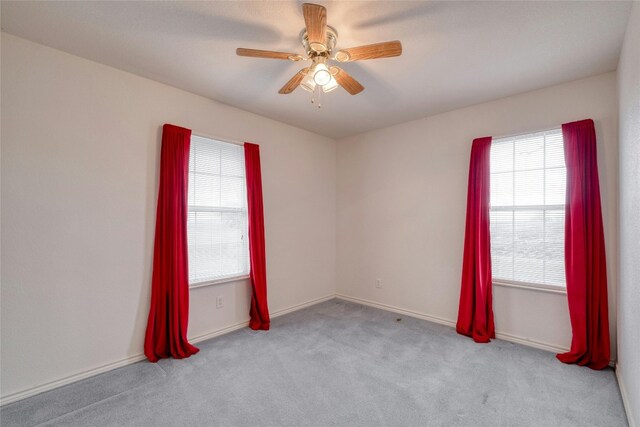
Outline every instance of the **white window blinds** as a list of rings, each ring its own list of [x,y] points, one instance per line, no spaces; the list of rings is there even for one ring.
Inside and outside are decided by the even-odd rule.
[[[495,140],[491,144],[490,167],[490,220],[492,271],[494,280],[558,286],[565,286],[564,251],[564,229],[566,173],[562,133],[560,129]]]
[[[188,213],[187,231],[188,235],[189,279],[191,285],[236,276],[249,274],[248,223],[244,155],[243,147],[235,144],[226,143],[192,135],[191,141],[189,165]]]

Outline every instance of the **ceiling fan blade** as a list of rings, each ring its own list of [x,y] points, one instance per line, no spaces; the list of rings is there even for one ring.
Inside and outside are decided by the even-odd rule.
[[[340,50],[335,55],[335,59],[340,62],[348,62],[371,59],[391,57],[400,56],[402,52],[402,46],[400,41],[392,41],[388,42],[385,42],[362,46]]]
[[[285,60],[298,61],[304,59],[301,55],[293,53],[271,51],[252,49],[241,48],[237,48],[235,53],[239,56],[252,57],[262,58],[281,59]]]
[[[308,72],[309,68],[304,68],[295,75],[279,90],[278,94],[288,94],[294,91],[300,84],[302,80]]]
[[[344,70],[336,66],[329,67],[332,75],[333,75],[337,83],[341,86],[348,92],[352,95],[356,95],[364,90],[364,87],[356,80],[352,77]]]
[[[303,6],[303,13],[306,27],[309,46],[312,49],[317,52],[324,52],[327,50],[326,41],[326,8],[319,5],[309,3],[305,3]]]

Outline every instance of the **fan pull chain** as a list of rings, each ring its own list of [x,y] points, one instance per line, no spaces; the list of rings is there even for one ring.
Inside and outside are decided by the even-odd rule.
[[[322,105],[322,97],[323,91],[321,86],[320,85],[316,85],[314,89],[313,94],[311,99],[311,103],[316,105],[320,109]]]
[[[319,110],[322,106],[322,101],[323,89],[322,87],[318,85],[316,88],[318,92],[317,98],[318,98],[317,106]]]

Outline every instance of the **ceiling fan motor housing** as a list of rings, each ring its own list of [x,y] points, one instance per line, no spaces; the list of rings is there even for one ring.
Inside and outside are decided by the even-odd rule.
[[[319,43],[311,44],[309,42],[306,28],[303,28],[300,33],[300,39],[303,46],[308,57],[311,58],[318,56],[324,56],[329,57],[335,47],[337,41],[338,33],[336,29],[328,25],[326,27],[326,39],[324,45]]]

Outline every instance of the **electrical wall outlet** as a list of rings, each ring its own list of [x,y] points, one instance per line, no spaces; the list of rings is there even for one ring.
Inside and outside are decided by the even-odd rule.
[[[376,279],[375,283],[375,287],[378,288],[382,288],[382,283],[381,279]]]
[[[216,308],[222,308],[224,305],[224,300],[223,296],[217,296],[216,303]]]

